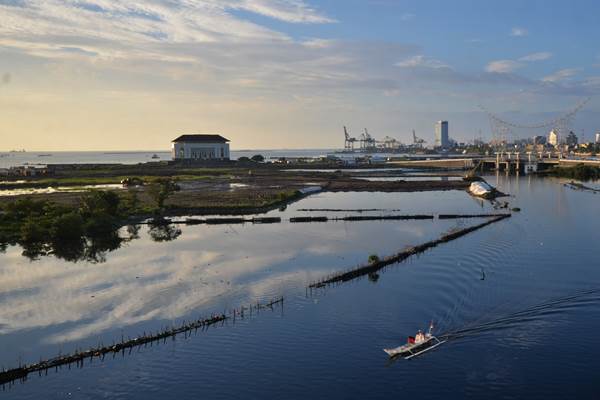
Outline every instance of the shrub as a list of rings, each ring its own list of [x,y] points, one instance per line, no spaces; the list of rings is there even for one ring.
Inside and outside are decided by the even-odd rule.
[[[120,197],[114,191],[92,191],[82,198],[81,210],[82,214],[90,216],[91,215],[104,213],[113,216],[117,216],[120,202]]]
[[[148,191],[150,195],[156,202],[158,208],[162,209],[167,198],[180,189],[180,188],[173,180],[169,179],[159,179],[149,186],[149,190]]]
[[[48,233],[46,229],[37,221],[32,218],[30,218],[22,224],[20,231],[20,241],[24,243],[43,243],[47,239]]]
[[[82,218],[77,212],[71,212],[60,216],[54,220],[50,232],[53,243],[74,242],[81,239],[84,234],[84,223]]]
[[[379,256],[376,255],[376,254],[373,254],[369,255],[368,261],[371,265],[372,264],[376,263],[380,261]]]
[[[263,155],[259,154],[258,154],[251,156],[251,160],[255,162],[264,162],[265,159]]]

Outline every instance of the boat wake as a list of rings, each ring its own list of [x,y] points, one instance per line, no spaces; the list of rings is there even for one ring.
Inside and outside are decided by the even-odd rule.
[[[573,308],[577,306],[600,302],[600,288],[592,288],[590,289],[581,290],[569,295],[552,299],[532,306],[522,310],[508,314],[499,318],[487,321],[478,321],[454,330],[448,331],[437,336],[444,340],[452,340],[490,331],[496,331],[504,329],[511,329],[518,325],[538,319],[544,316],[561,313]]]

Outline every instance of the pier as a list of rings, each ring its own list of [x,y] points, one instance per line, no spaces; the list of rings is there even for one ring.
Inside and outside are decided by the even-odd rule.
[[[188,322],[184,321],[180,326],[166,329],[153,333],[144,333],[140,337],[123,339],[108,346],[99,345],[98,347],[65,355],[60,355],[54,358],[40,361],[36,363],[20,365],[19,367],[0,371],[0,384],[4,385],[17,381],[26,381],[28,376],[33,373],[38,372],[40,376],[52,369],[58,370],[64,366],[70,367],[74,364],[78,367],[83,367],[86,358],[91,362],[95,358],[104,359],[106,355],[122,353],[124,356],[126,349],[130,353],[133,348],[166,341],[167,338],[174,338],[180,334],[207,328],[216,324],[223,323],[229,319],[244,318],[245,315],[249,315],[262,309],[272,309],[276,305],[283,305],[284,298],[280,297],[264,304],[258,303],[232,310],[229,314],[217,314],[210,317]]]
[[[419,254],[440,244],[449,242],[476,231],[487,226],[505,219],[511,217],[511,214],[502,214],[494,217],[483,223],[473,226],[451,232],[443,235],[439,238],[407,249],[403,251],[363,265],[360,265],[350,270],[336,273],[325,278],[308,286],[310,289],[325,287],[332,284],[349,281],[366,275],[373,274],[390,265],[396,263],[403,261],[411,256]]]

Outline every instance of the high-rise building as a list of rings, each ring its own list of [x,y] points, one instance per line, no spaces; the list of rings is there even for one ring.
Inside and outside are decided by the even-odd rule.
[[[572,131],[570,131],[566,139],[566,144],[569,146],[577,146],[578,142],[578,138],[576,134]]]
[[[435,147],[448,148],[450,147],[449,134],[448,125],[448,121],[438,121],[435,125]]]
[[[595,138],[595,142],[596,144],[600,144],[600,132],[598,132],[597,134],[596,132]]]
[[[551,130],[548,136],[548,144],[549,144],[556,147],[559,143],[559,139],[558,134],[555,130]]]

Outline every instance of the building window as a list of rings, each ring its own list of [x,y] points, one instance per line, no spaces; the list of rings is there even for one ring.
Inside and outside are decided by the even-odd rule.
[[[223,146],[221,149],[221,158],[225,158],[225,154]]]

